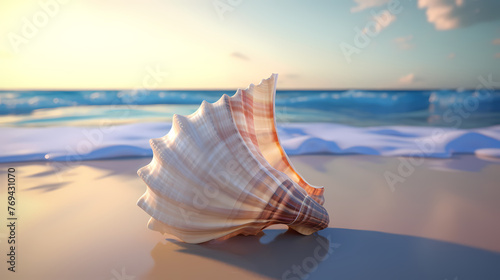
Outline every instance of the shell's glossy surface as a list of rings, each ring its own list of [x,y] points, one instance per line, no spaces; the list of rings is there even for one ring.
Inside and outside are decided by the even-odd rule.
[[[326,210],[321,206],[324,202],[323,188],[311,186],[296,173],[279,143],[274,114],[274,99],[277,74],[273,74],[270,78],[262,81],[259,85],[240,90],[232,97],[224,95],[214,105],[204,101],[196,112],[188,116],[174,115],[171,131],[166,136],[150,140],[154,155],[151,163],[140,169],[138,173],[148,186],[146,193],[139,199],[138,205],[152,216],[148,225],[151,229],[172,234],[188,243],[199,243],[218,238],[227,238],[239,234],[252,235],[272,224],[285,224],[303,234],[310,234],[328,226],[329,219]]]

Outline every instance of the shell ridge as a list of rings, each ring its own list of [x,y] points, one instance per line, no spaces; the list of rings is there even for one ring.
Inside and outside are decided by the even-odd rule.
[[[179,231],[201,231],[216,230],[221,227],[224,223],[221,218],[221,224],[217,224],[210,221],[205,218],[208,214],[185,203],[174,199],[168,196],[163,196],[155,193],[151,193],[144,199],[144,203],[139,206],[142,208],[155,219],[160,221],[171,228],[176,226],[172,225],[172,220],[183,221],[180,223],[184,227],[176,227]],[[178,206],[179,207],[169,208],[173,215],[166,216],[171,219],[165,219],[165,215],[161,215],[160,211],[154,211],[150,206],[150,204],[159,205],[169,204]],[[197,223],[196,225],[197,229],[191,229],[193,222],[189,220],[196,217]]]
[[[180,128],[174,139],[174,142],[178,142],[178,146],[182,143],[196,143],[196,145],[192,145],[191,147],[193,154],[202,154],[202,148],[206,146],[209,143],[202,143],[202,137],[189,137],[189,133],[192,132],[197,133],[192,129],[193,125],[193,121],[181,115],[176,115],[176,120]],[[157,151],[160,158],[165,164],[169,164],[166,156],[163,152],[161,148],[168,148],[168,144],[163,141],[153,141],[154,146],[153,153]],[[185,167],[184,160],[177,157],[177,153],[172,153],[171,156],[173,156],[177,164]],[[189,159],[189,153],[185,153],[185,159]],[[190,169],[186,169],[183,173],[188,173]],[[193,162],[194,165],[199,165],[195,162]],[[201,157],[196,157],[200,160],[201,160]],[[202,111],[198,112],[202,114]],[[198,140],[194,138],[198,138],[199,142]],[[162,144],[161,146],[158,144]],[[193,160],[192,158],[189,160]],[[185,124],[182,123],[185,122]]]
[[[230,122],[232,131],[234,136],[236,136],[236,140],[239,146],[244,150],[245,154],[254,165],[257,165],[258,170],[264,170],[265,168],[261,165],[259,161],[255,159],[254,155],[251,152],[245,142],[241,137],[234,121],[230,118],[228,118],[227,121]],[[220,98],[219,100],[228,110],[230,115],[232,115],[230,102],[229,101],[229,97],[226,95]],[[239,195],[235,201],[234,208],[239,203],[243,202],[242,196],[248,194],[244,191],[248,188],[248,184]],[[249,164],[242,161],[244,157],[235,157],[236,161],[244,166]]]
[[[162,150],[157,145],[153,145],[153,153],[158,157],[160,161],[160,165],[164,166],[167,165],[168,170],[172,170],[176,174],[185,174],[190,172],[190,169],[184,164],[183,160],[179,159],[176,153],[170,153],[168,149]],[[187,185],[195,185],[202,186],[207,183],[201,179],[197,177],[187,178],[184,176]],[[209,172],[204,172],[203,178],[207,179],[211,179]],[[169,164],[166,159],[169,157],[173,159],[171,160],[178,164]],[[199,169],[198,172],[202,172],[203,169]],[[218,146],[222,149],[224,147],[221,145]],[[169,153],[171,155],[166,155],[165,153]],[[191,184],[188,182],[191,181]],[[210,153],[213,154],[215,153]]]
[[[162,150],[158,146],[154,144],[153,149],[154,157],[157,161],[156,168],[164,167],[167,171],[171,170],[178,175],[183,175],[179,178],[183,180],[177,183],[182,183],[192,185],[197,185],[199,186],[205,184],[201,179],[196,177],[192,178],[188,178],[182,174],[189,174],[190,170],[184,163],[181,159],[178,158],[176,153],[170,153],[168,149]],[[165,158],[170,157],[172,162],[173,160],[177,164],[170,164]],[[166,189],[162,193],[162,195],[170,195],[166,192],[167,188],[163,188]],[[156,188],[151,185],[147,184],[151,188]],[[167,155],[163,152],[169,153],[169,155]]]
[[[306,201],[306,198],[310,196],[308,195],[306,195],[305,199],[302,201],[301,206],[298,212],[296,217],[295,218],[291,223],[290,223],[286,225],[291,225],[295,223],[299,217],[302,212],[303,209]]]
[[[278,186],[278,188],[286,181],[288,180],[286,174],[278,170],[273,169],[272,167],[266,159],[262,157],[263,156],[259,153],[259,155],[256,155],[250,152],[250,154],[254,160],[258,162],[261,167],[261,169],[266,171],[267,175],[273,178],[275,178],[275,182]],[[272,195],[266,203],[266,206],[263,208],[269,207],[273,207],[272,201]],[[264,163],[267,163],[267,168],[261,164],[263,164],[261,161],[257,160],[256,156],[261,156]],[[270,172],[271,170],[276,172],[284,178],[281,180],[279,180],[274,173],[275,172]],[[242,142],[245,143],[245,142],[242,137],[239,130],[236,131],[239,133],[237,133]],[[292,195],[291,191],[288,189],[286,189],[287,195]],[[295,188],[296,183],[292,181],[288,181],[294,185]],[[247,144],[243,145],[248,149],[249,149]],[[229,103],[228,101],[230,107],[232,106],[230,101]],[[231,120],[233,123],[236,128],[236,124]],[[280,200],[277,204],[279,205]],[[300,189],[302,188],[297,188]]]
[[[211,213],[207,215],[206,211],[203,211],[197,208],[192,207],[184,201],[180,200],[174,198],[169,195],[164,195],[158,192],[155,188],[149,187],[146,194],[141,197],[139,205],[149,214],[157,219],[164,221],[168,225],[170,225],[170,222],[167,222],[159,216],[157,216],[155,211],[149,207],[149,204],[155,204],[162,205],[165,203],[159,203],[160,200],[169,204],[175,205],[181,207],[178,209],[182,210],[182,208],[189,209],[192,213],[188,214],[195,214],[194,212],[200,216],[198,217],[213,215],[216,210],[220,213],[226,213],[226,215],[222,215],[225,217],[227,215],[227,211],[225,209],[211,209]],[[212,227],[204,228],[205,231],[209,228],[213,228],[213,224]],[[176,211],[179,215],[182,214]]]
[[[246,154],[250,155],[252,162],[257,165],[259,170],[265,172],[266,175],[273,180],[274,184],[273,189],[268,189],[272,192],[275,192],[277,188],[281,185],[283,181],[277,178],[274,173],[268,172],[270,171],[266,166],[262,165],[261,161],[257,160],[256,155],[251,152],[248,146],[242,137],[233,119],[229,118],[228,121],[231,122],[233,129],[236,133],[235,133],[238,138],[239,143],[245,148]],[[240,201],[245,201],[241,197],[252,193],[247,192],[242,192],[238,198],[237,202]],[[231,109],[231,103],[229,102],[229,98],[227,95],[224,99],[224,103]],[[264,204],[262,207],[263,210],[269,202],[272,196],[269,196],[269,198],[264,200]],[[246,163],[242,162],[243,166]]]
[[[207,119],[211,120],[210,123],[213,127],[214,132],[215,131],[219,131],[221,130],[216,128],[219,127],[214,120],[217,119],[214,115],[213,117],[213,112],[211,112],[217,108],[217,107],[226,106],[226,109],[230,110],[228,109],[226,105],[227,101],[227,94],[226,97],[222,97],[216,102],[212,104],[213,103],[206,102],[206,114],[211,116]],[[216,132],[217,137],[218,137],[220,142],[226,144],[224,145],[228,146],[228,141],[224,141]],[[234,132],[237,132],[237,129],[233,128],[233,136],[236,135]],[[221,185],[219,180],[215,183],[219,183],[216,185]],[[238,201],[238,197],[235,202],[236,204]],[[238,158],[234,158],[234,160],[238,160]],[[228,215],[229,219],[231,215]],[[228,110],[229,114],[230,116],[230,112]],[[244,189],[241,190],[244,191]],[[234,204],[233,207],[234,209]]]
[[[217,119],[211,114],[213,114],[212,111],[218,106],[219,106],[223,105],[224,101],[224,98],[221,98],[219,101],[213,104],[208,102],[204,103],[206,104],[206,109],[205,113],[208,119],[212,121],[209,121],[210,125],[214,126],[213,129],[215,131],[219,131],[219,129],[216,129],[216,124],[214,123],[214,119]],[[225,143],[227,147],[227,143],[225,142],[217,135],[219,137],[219,141],[222,143]],[[221,182],[216,182],[219,183]]]
[[[259,86],[265,82],[266,82],[271,79],[278,76],[279,75],[274,73],[272,74],[271,75],[271,76],[265,79],[262,79],[260,82],[257,86]],[[250,89],[250,88],[256,86],[252,83],[246,88],[245,89],[245,90]]]

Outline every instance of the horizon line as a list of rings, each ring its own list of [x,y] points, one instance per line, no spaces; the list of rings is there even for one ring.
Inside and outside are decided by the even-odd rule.
[[[153,91],[235,91],[235,92],[239,89],[243,90],[245,88],[229,89],[221,88],[213,89],[191,88],[168,89],[164,88],[152,89],[145,89],[137,88],[139,89],[129,88],[68,88],[66,89],[42,88],[43,89],[37,88],[5,89],[0,87],[0,92],[13,91],[55,91],[53,92],[62,91],[130,91],[135,90],[142,91],[140,90]],[[282,91],[348,91],[353,90],[376,91],[390,90],[391,91],[421,91],[444,90],[477,90],[474,88],[463,88],[459,87],[455,88],[451,87],[444,87],[440,88],[290,88],[276,89],[277,92]],[[500,90],[500,89],[494,89],[494,91]]]

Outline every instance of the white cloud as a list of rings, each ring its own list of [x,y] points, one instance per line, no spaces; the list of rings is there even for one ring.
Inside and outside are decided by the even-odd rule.
[[[447,56],[448,58],[449,59],[454,59],[456,55],[455,53],[451,53]]]
[[[437,30],[448,30],[473,25],[482,22],[500,19],[500,1],[496,0],[477,0],[473,1],[457,0],[418,0],[418,7],[421,9],[426,9],[427,20],[434,25]]]
[[[492,42],[492,44],[496,45],[500,45],[500,38],[496,38],[498,39],[494,39]]]
[[[399,79],[399,83],[407,85],[412,84],[418,81],[418,80],[413,72],[409,74],[404,76]]]
[[[351,8],[351,11],[352,13],[359,12],[366,9],[374,7],[377,7],[389,2],[391,1],[389,0],[354,0],[355,3],[356,1],[357,6]]]
[[[414,47],[414,44],[410,43],[413,38],[412,34],[407,36],[395,38],[393,41],[398,45],[398,48],[405,50],[410,49]]]

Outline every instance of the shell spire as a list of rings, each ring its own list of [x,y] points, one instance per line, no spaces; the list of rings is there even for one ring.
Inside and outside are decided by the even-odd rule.
[[[252,84],[246,89],[239,90],[231,97],[224,95],[216,102],[212,104],[204,101],[196,112],[188,116],[174,115],[172,127],[167,135],[150,141],[154,156],[151,163],[137,171],[147,185],[147,190],[138,201],[138,205],[152,217],[147,225],[150,229],[172,234],[189,243],[199,243],[219,238],[228,238],[237,234],[252,235],[273,224],[285,224],[302,234],[309,234],[327,227],[329,220],[328,213],[322,205],[324,200],[322,187],[311,186],[295,171],[279,142],[274,113],[274,103],[277,74],[273,74],[270,78],[263,80],[257,87]]]

